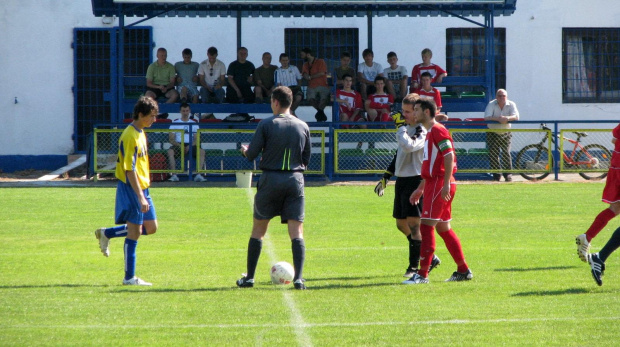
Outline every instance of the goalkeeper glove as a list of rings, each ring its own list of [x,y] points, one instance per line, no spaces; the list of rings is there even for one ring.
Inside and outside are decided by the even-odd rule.
[[[400,128],[402,126],[406,125],[406,121],[404,117],[401,112],[397,111],[390,113],[390,116],[394,122],[395,124],[396,129]]]
[[[375,193],[380,197],[382,197],[384,193],[384,190],[388,183],[392,175],[392,173],[388,171],[385,171],[382,178],[381,179],[377,184],[374,189]]]

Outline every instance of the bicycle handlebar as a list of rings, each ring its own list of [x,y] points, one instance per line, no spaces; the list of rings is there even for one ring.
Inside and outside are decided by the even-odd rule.
[[[587,137],[588,135],[587,133],[583,132],[571,132],[574,134],[578,136],[579,137]],[[546,126],[546,123],[541,123],[540,126],[543,130],[552,131],[549,127]],[[559,138],[559,135],[556,136]]]

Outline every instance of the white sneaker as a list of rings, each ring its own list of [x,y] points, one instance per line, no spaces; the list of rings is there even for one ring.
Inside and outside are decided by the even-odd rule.
[[[152,283],[147,282],[135,276],[129,280],[123,279],[123,285],[128,285],[147,286],[152,286]]]
[[[179,180],[179,179],[176,174],[174,174],[167,180],[173,182],[178,182]]]
[[[416,273],[409,279],[402,282],[404,284],[422,284],[429,283],[429,282],[428,278],[423,277],[419,275]]]
[[[105,234],[105,227],[103,227],[95,230],[95,235],[98,240],[100,245],[100,249],[102,253],[105,257],[109,257],[110,252],[109,251],[109,239]]]
[[[577,250],[579,258],[584,262],[587,262],[590,247],[590,243],[588,242],[585,234],[581,234],[576,237],[576,243],[578,246],[578,250]]]
[[[197,182],[203,182],[207,180],[200,174],[198,174],[194,176],[194,181]]]

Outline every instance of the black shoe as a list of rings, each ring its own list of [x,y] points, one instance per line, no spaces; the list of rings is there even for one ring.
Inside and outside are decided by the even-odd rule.
[[[602,278],[604,274],[605,268],[605,264],[599,257],[598,253],[594,253],[596,254],[590,254],[589,257],[589,264],[590,262],[592,276],[596,282],[601,287],[603,283]]]
[[[430,266],[428,272],[429,274],[433,269],[441,264],[441,260],[435,255],[434,255]]]
[[[304,281],[303,279],[299,279],[294,282],[294,288],[298,290],[303,290],[307,289],[307,288],[304,283]]]
[[[510,174],[505,174],[504,177],[506,182],[512,182],[512,175]]]
[[[327,117],[325,113],[321,110],[319,111],[317,111],[315,115],[315,120],[316,118],[317,122],[323,122],[327,121]]]
[[[417,268],[414,268],[410,266],[410,267],[407,268],[405,273],[404,273],[403,277],[407,278],[411,278],[413,275],[417,274],[418,270]]]
[[[254,279],[249,279],[244,276],[240,279],[236,281],[237,286],[241,288],[252,288],[254,285]]]
[[[492,174],[494,182],[495,181],[500,181],[501,177],[501,175],[499,174]]]
[[[473,278],[473,274],[469,268],[467,271],[468,272],[462,273],[455,271],[450,278],[445,281],[445,282],[456,281],[465,281],[470,280]]]

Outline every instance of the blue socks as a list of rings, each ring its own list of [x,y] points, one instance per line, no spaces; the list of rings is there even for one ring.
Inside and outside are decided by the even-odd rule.
[[[126,237],[127,235],[127,225],[126,224],[104,229],[105,230],[105,236],[110,239],[120,237]]]
[[[126,237],[127,235],[127,226],[125,223],[124,225],[120,225],[115,227],[107,228],[105,230],[105,236],[110,239],[120,237]],[[141,235],[148,235],[146,229],[143,224],[141,230]]]
[[[135,276],[136,260],[136,250],[138,241],[129,239],[126,238],[124,246],[125,266],[125,279],[128,280]]]

